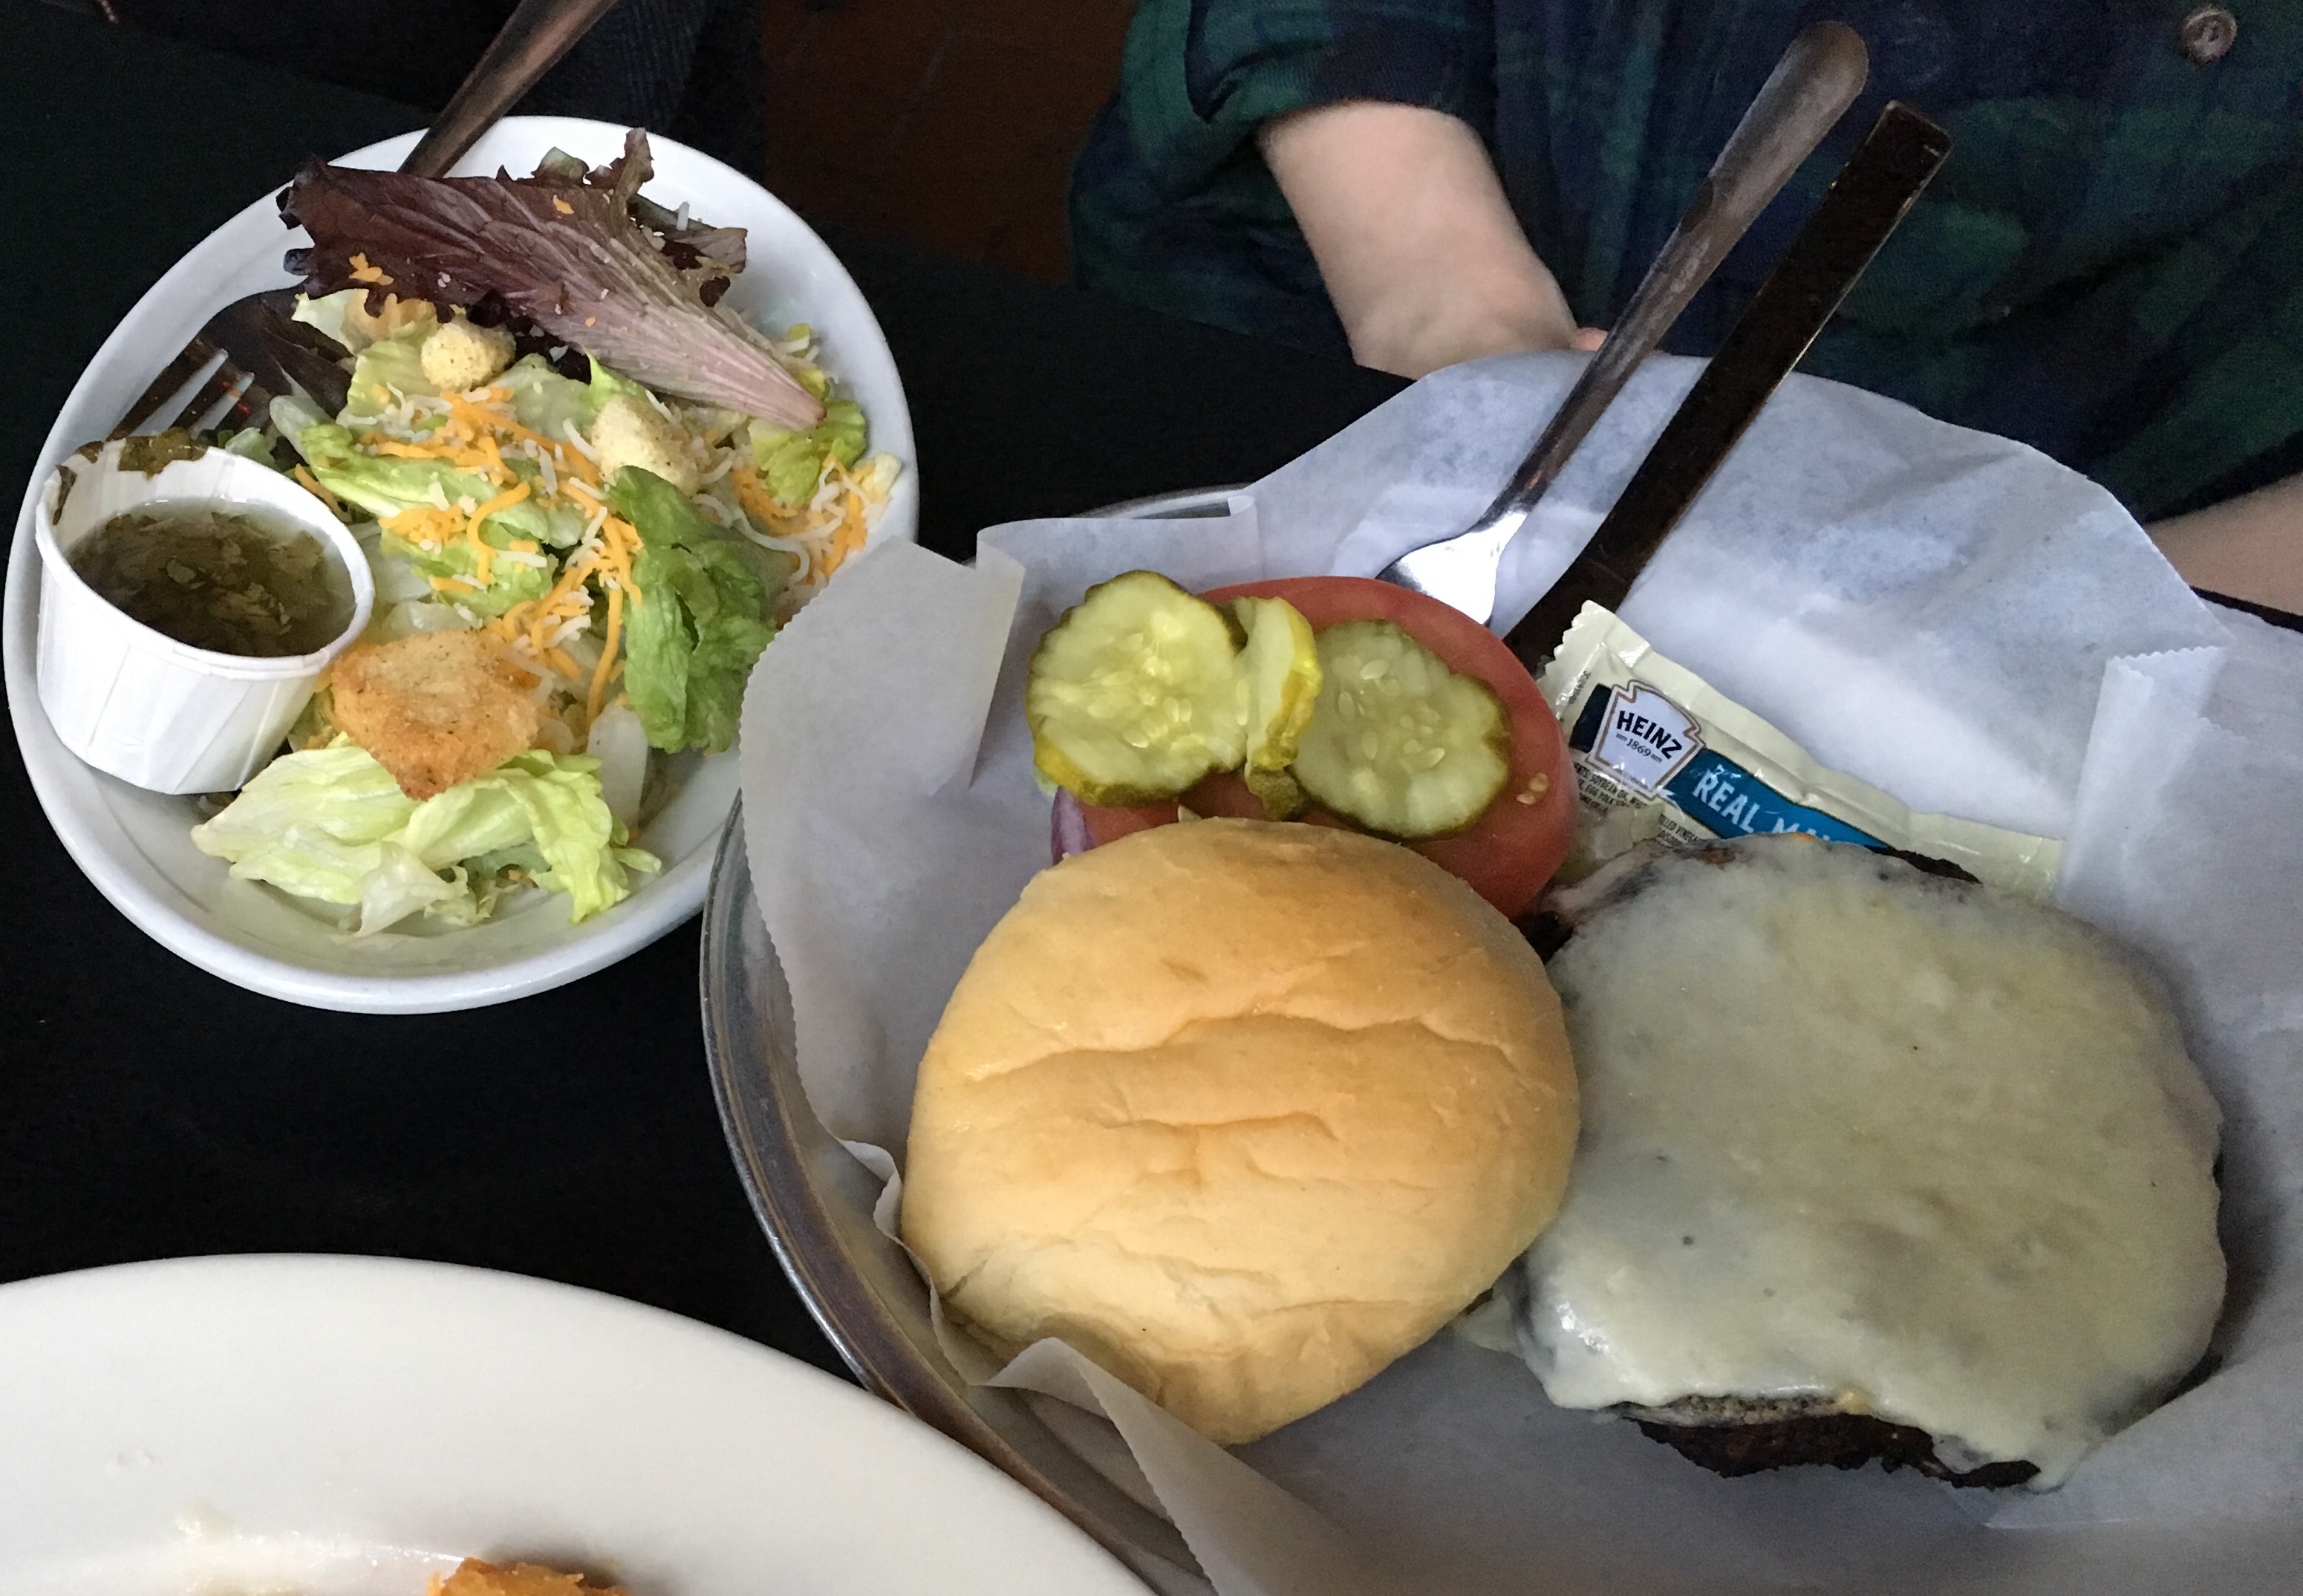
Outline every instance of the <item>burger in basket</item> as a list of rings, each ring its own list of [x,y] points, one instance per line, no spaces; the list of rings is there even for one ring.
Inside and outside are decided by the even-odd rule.
[[[1516,1348],[1561,1406],[1613,1411],[1719,1472],[1877,1457],[1974,1485],[2057,1484],[2090,1448],[2167,1397],[2202,1356],[2223,1291],[2213,1171],[2219,1122],[2158,983],[2099,934],[2057,911],[1863,848],[1793,835],[1636,852],[1543,900],[1549,970],[1517,923],[1560,866],[1576,831],[1575,782],[1560,729],[1531,678],[1497,638],[1443,604],[1381,583],[1316,578],[1195,595],[1139,571],[1096,587],[1041,642],[1025,697],[1040,769],[1056,785],[1057,863],[1036,877],[974,954],[918,1068],[901,1229],[955,1321],[1000,1355],[1058,1337],[1215,1441],[1249,1441],[1351,1392],[1478,1303],[1488,1339]]]

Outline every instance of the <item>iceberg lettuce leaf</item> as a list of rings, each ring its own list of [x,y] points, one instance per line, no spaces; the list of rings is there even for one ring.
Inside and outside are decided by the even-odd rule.
[[[356,355],[341,420],[355,426],[373,420],[396,406],[408,395],[438,396],[439,389],[423,373],[420,346],[434,329],[429,323],[412,325],[367,345]]]
[[[601,795],[595,760],[530,749],[491,773],[419,803],[407,798],[373,756],[345,739],[331,747],[282,756],[253,778],[229,806],[191,832],[196,847],[229,862],[234,877],[268,882],[291,894],[359,908],[359,935],[370,935],[419,911],[460,925],[484,918],[493,902],[495,866],[506,857],[540,857],[547,868],[532,875],[538,885],[569,898],[572,921],[586,920],[629,895],[629,870],[655,868],[653,857],[628,846]]]

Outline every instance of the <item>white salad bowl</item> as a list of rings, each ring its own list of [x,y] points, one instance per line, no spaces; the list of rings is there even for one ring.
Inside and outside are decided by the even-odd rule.
[[[738,781],[733,753],[680,762],[681,785],[641,839],[665,867],[611,910],[571,926],[563,898],[530,891],[478,927],[401,929],[353,941],[333,911],[230,876],[224,862],[198,852],[189,834],[202,815],[191,799],[146,791],[91,767],[68,749],[40,705],[36,639],[45,583],[33,527],[41,484],[69,452],[109,433],[157,372],[217,308],[245,294],[290,284],[281,257],[304,236],[282,228],[274,193],[267,191],[198,245],[142,297],[103,346],[70,394],[35,465],[10,559],[0,625],[10,714],[34,791],[66,849],[99,891],[141,930],[199,967],[250,990],[315,1007],[384,1014],[471,1009],[550,989],[626,958],[697,912]],[[747,228],[748,262],[726,300],[764,328],[806,320],[817,331],[824,366],[866,412],[873,450],[895,455],[904,469],[871,541],[915,538],[919,499],[911,422],[895,364],[871,308],[828,247],[784,205],[728,165],[654,135],[650,197],[715,224]],[[554,146],[599,165],[621,153],[624,128],[576,118],[512,117],[493,129],[456,167],[458,173],[527,173]],[[343,165],[394,168],[416,142],[413,132],[349,154]]]
[[[212,793],[237,789],[270,760],[329,664],[367,629],[375,593],[367,560],[350,530],[309,490],[264,464],[216,449],[149,473],[118,469],[120,445],[114,443],[91,461],[70,456],[50,477],[35,505],[35,531],[42,561],[37,672],[41,704],[58,739],[83,761],[134,786],[164,794]],[[97,593],[72,565],[71,551],[119,514],[181,503],[255,515],[318,538],[345,574],[353,603],[346,628],[316,653],[280,657],[245,657],[219,654],[182,643],[132,618]]]

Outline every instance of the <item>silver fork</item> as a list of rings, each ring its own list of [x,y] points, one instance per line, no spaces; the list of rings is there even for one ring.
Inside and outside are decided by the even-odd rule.
[[[1792,42],[1715,161],[1691,204],[1607,337],[1502,493],[1466,531],[1411,551],[1378,573],[1382,579],[1438,598],[1485,624],[1494,616],[1498,573],[1505,551],[1599,417],[1753,221],[1859,95],[1868,76],[1868,52],[1855,31],[1837,22],[1818,22],[1802,30]]]
[[[112,436],[161,431],[176,425],[200,431],[261,424],[273,397],[299,387],[331,415],[343,407],[345,378],[324,334],[291,320],[295,291],[280,288],[242,297],[212,316],[131,406]],[[402,173],[427,176],[443,175],[594,24],[615,0],[522,0],[442,112],[399,168]]]

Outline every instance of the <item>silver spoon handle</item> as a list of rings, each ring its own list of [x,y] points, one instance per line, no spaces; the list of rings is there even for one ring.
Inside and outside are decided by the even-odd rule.
[[[521,0],[433,124],[400,167],[402,173],[428,177],[443,176],[595,23],[615,0]]]
[[[1825,21],[1811,25],[1796,36],[1720,152],[1689,207],[1604,342],[1506,487],[1470,530],[1479,533],[1506,519],[1524,518],[1641,361],[1654,349],[1733,247],[1860,94],[1868,76],[1868,55],[1860,36],[1842,23]]]

